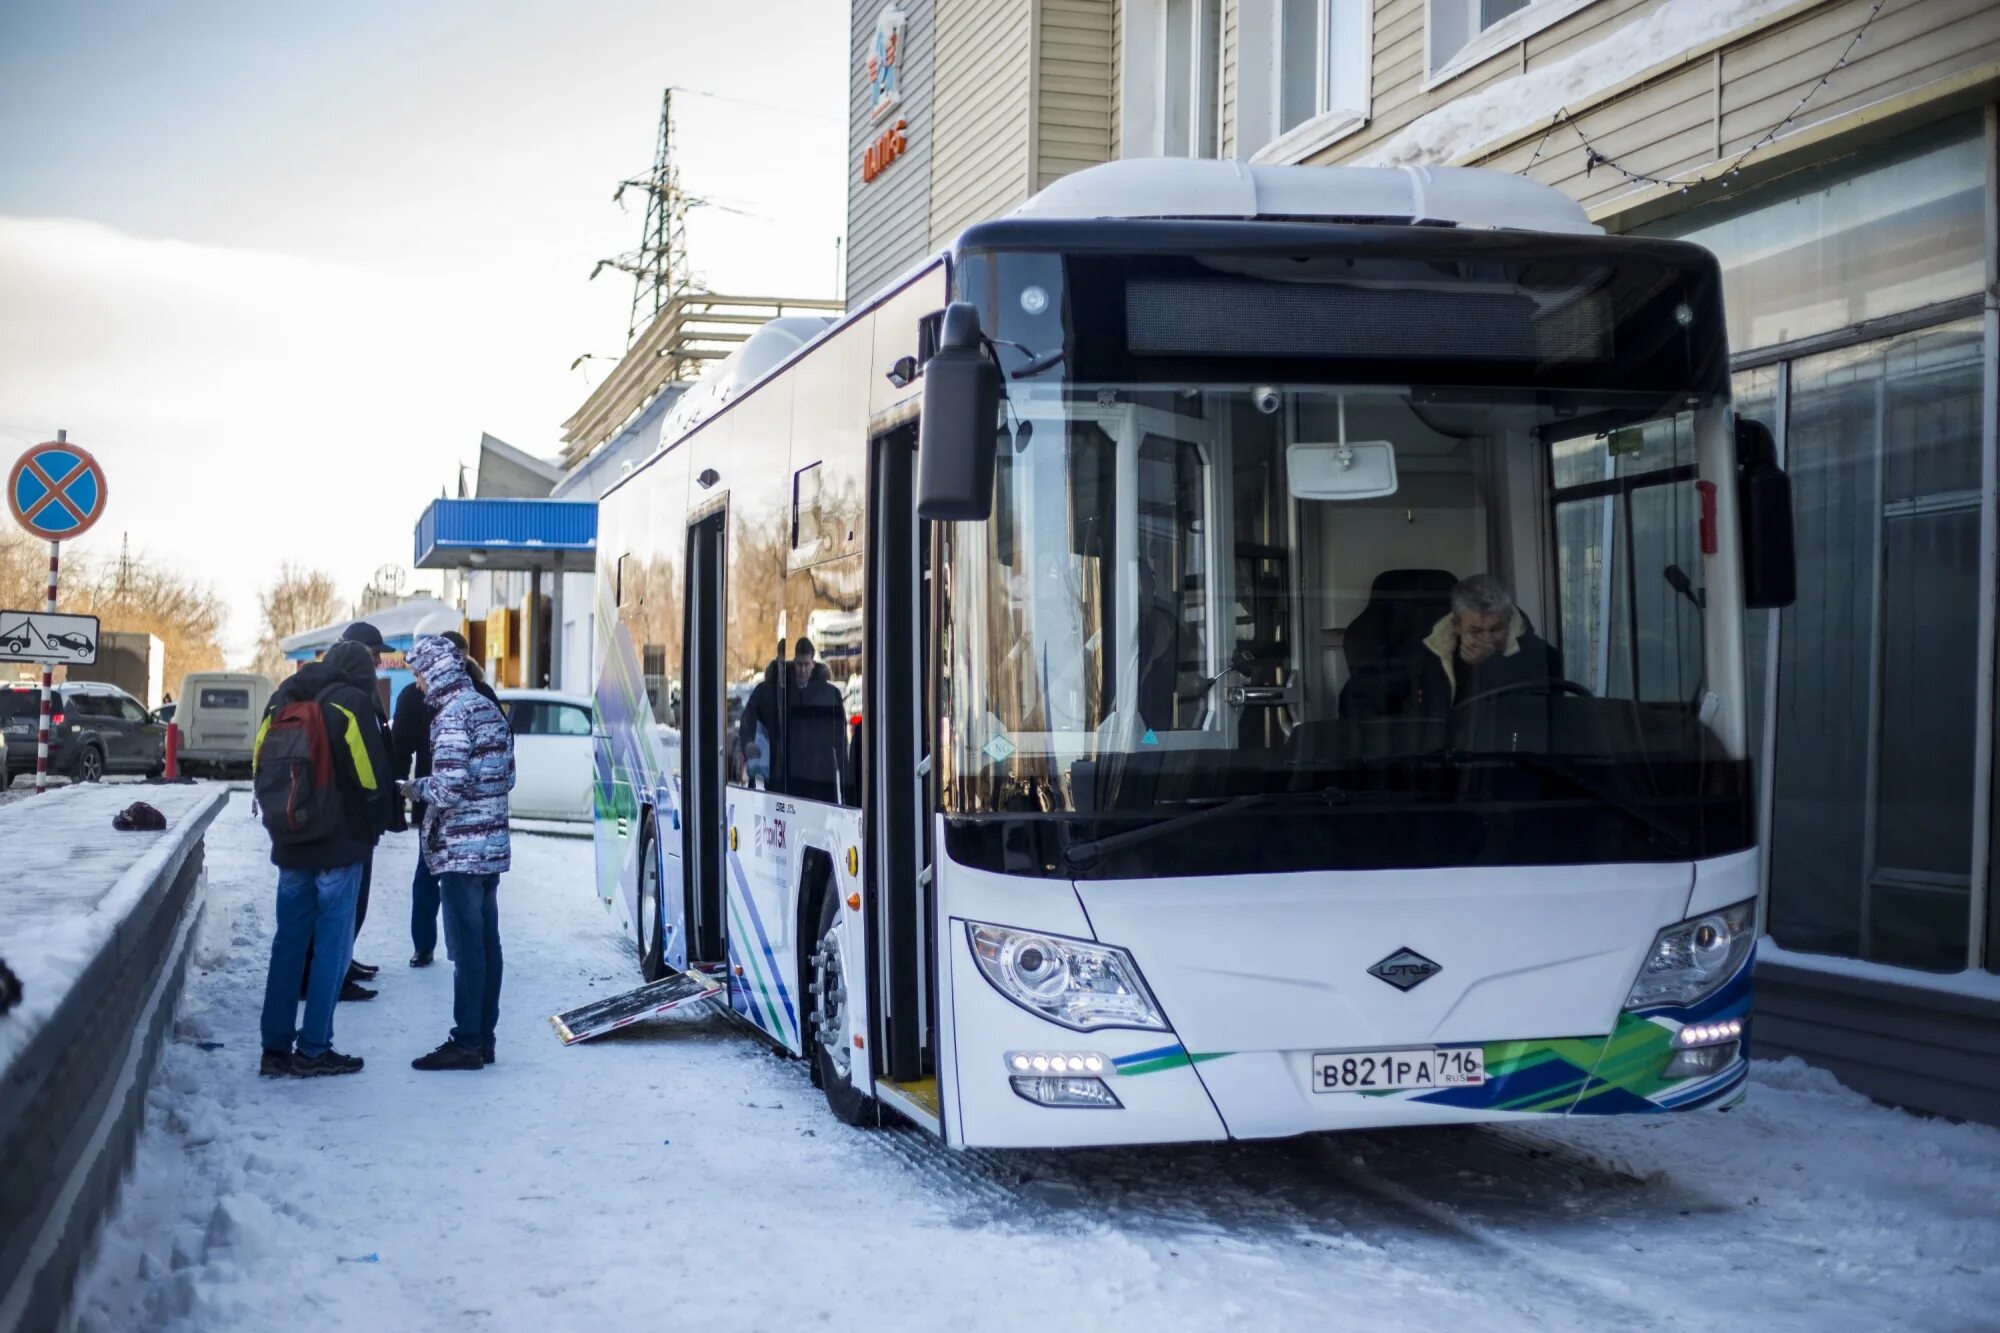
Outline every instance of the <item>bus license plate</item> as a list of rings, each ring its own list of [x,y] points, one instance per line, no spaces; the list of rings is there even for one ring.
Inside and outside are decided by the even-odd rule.
[[[1313,1056],[1313,1088],[1320,1093],[1414,1090],[1483,1085],[1485,1078],[1483,1047],[1421,1048],[1345,1053],[1320,1053]]]

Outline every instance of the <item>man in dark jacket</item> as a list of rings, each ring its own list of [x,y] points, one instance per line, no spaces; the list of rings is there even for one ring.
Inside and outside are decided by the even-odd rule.
[[[843,695],[831,682],[827,668],[816,660],[816,650],[810,639],[802,637],[794,645],[785,744],[786,769],[784,791],[803,798],[832,803],[840,802],[848,738]]]
[[[382,656],[387,650],[386,642],[377,628],[369,622],[356,620],[344,629],[340,641],[359,644],[368,650],[371,662],[368,682],[363,686],[372,702],[371,714],[381,731],[385,754],[388,746],[388,718],[375,684]],[[375,977],[380,969],[374,965],[352,960],[341,995],[343,1001],[373,999],[376,992],[361,984]],[[355,934],[357,941],[367,916],[371,894],[373,849],[372,844],[364,861],[355,917]],[[356,683],[361,684],[357,674]]]
[[[333,832],[309,842],[272,842],[272,862],[279,870],[275,930],[262,1015],[263,1055],[259,1072],[271,1076],[341,1074],[359,1071],[363,1061],[332,1049],[333,1012],[351,958],[354,912],[365,857],[388,822],[387,758],[374,714],[373,661],[365,646],[341,642],[320,662],[305,665],[274,692],[253,752],[253,773],[273,718],[289,703],[318,703],[342,817]],[[298,1023],[297,1003],[309,945],[315,947],[323,964],[309,977],[304,1023]]]
[[[433,770],[430,737],[431,714],[422,689],[413,682],[397,696],[391,723],[390,746],[393,775],[398,781],[429,776]],[[438,882],[420,852],[416,860],[412,889],[411,934],[413,946],[410,967],[431,966],[436,948],[441,900]],[[473,689],[498,707],[499,700],[475,662],[466,656],[470,647],[464,637],[456,631],[447,631],[440,636],[453,645],[463,659]],[[421,830],[427,806],[422,801],[412,802],[409,822]]]
[[[378,630],[366,621],[349,623],[338,642],[357,645],[368,652],[365,669],[361,658],[350,649],[341,649],[341,665],[348,683],[372,701],[369,711],[358,716],[365,727],[371,720],[378,730],[383,755],[390,754],[387,724],[376,685],[380,659],[387,646]],[[379,992],[363,984],[378,975],[379,967],[352,959],[352,955],[338,998],[343,1002],[372,1000]],[[354,932],[356,943],[365,923],[370,899],[375,842],[371,840],[364,855],[355,911]],[[317,948],[309,941],[300,998],[305,1000]],[[397,804],[391,800],[389,828],[394,829]]]
[[[1561,658],[1554,648],[1533,633],[1516,607],[1512,593],[1499,578],[1482,574],[1463,579],[1451,589],[1451,612],[1437,621],[1416,651],[1410,711],[1417,716],[1441,718],[1468,701],[1506,689],[1545,686],[1562,679]]]

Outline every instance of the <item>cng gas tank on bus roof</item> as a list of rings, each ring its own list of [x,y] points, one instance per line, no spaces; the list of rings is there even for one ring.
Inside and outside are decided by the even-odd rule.
[[[1444,225],[1582,235],[1602,235],[1577,202],[1552,187],[1493,169],[1458,167],[1311,167],[1181,158],[1130,158],[1097,165],[1060,178],[1020,205],[1011,216],[1026,218],[1147,219],[1276,219],[1378,224]]]
[[[1694,877],[1689,862],[1615,866],[1493,867],[1076,883],[1097,939],[1130,949],[1183,1046],[1191,1053],[1302,1052],[1598,1035],[1610,1032],[1655,933],[1684,917]],[[1406,949],[1436,967],[1417,981],[1390,961]]]

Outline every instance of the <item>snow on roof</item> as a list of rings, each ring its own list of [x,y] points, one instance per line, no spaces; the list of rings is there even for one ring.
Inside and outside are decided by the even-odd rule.
[[[336,621],[285,638],[280,641],[280,648],[288,654],[328,646],[337,641],[347,626],[358,620],[364,620],[373,625],[387,639],[413,634],[424,620],[438,612],[454,612],[453,608],[435,597],[419,597],[365,615],[344,617]]]
[[[1059,179],[1022,204],[1013,215],[1025,218],[1291,218],[1452,223],[1456,225],[1584,234],[1600,233],[1577,203],[1556,189],[1500,171],[1461,167],[1310,167],[1182,158],[1132,158],[1101,164]]]
[[[1667,63],[1682,53],[1794,5],[1796,0],[1667,0],[1645,18],[1611,25],[1609,35],[1569,56],[1520,75],[1496,79],[1474,93],[1451,99],[1353,160],[1357,166],[1391,167],[1452,161],[1588,99],[1649,68]],[[1575,145],[1574,131],[1558,129],[1556,147],[1569,148]]]

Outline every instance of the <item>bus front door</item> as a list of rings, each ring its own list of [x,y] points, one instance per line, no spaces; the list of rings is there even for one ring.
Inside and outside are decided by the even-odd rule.
[[[867,626],[869,635],[865,709],[867,840],[870,851],[869,955],[877,961],[871,1006],[877,1079],[888,1080],[901,1103],[912,1102],[936,1115],[937,1095],[933,1049],[934,931],[930,874],[927,719],[932,715],[927,671],[930,611],[923,528],[914,515],[915,427],[903,427],[876,442],[872,462]]]
[[[724,662],[725,542],[726,512],[704,517],[689,528],[684,680],[685,720],[682,754],[685,915],[689,963],[716,963],[725,960],[723,925],[723,843],[726,817],[723,804],[723,783],[728,734]]]

